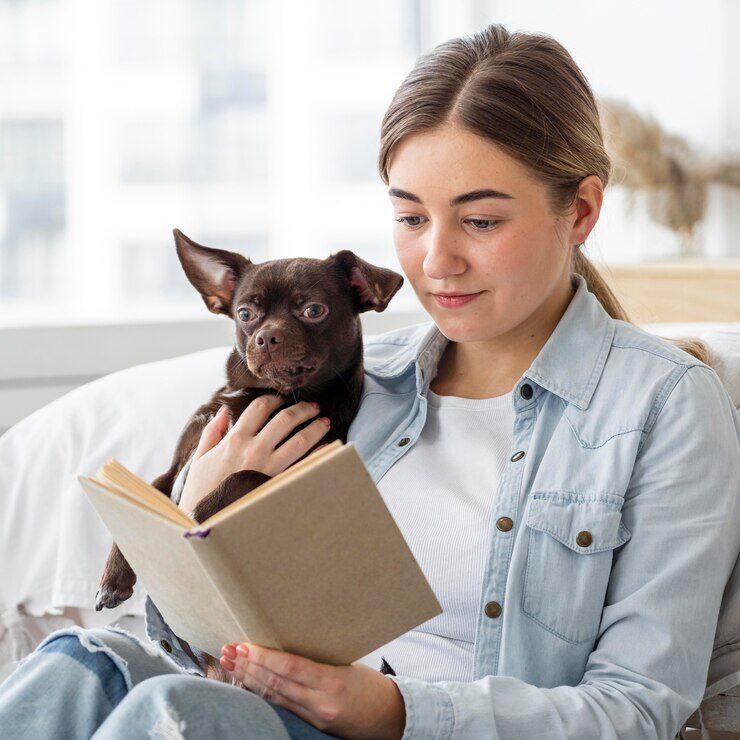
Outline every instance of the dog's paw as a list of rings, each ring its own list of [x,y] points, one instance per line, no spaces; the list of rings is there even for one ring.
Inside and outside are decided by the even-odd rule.
[[[120,584],[116,585],[103,583],[98,589],[96,593],[95,606],[95,611],[100,611],[104,608],[112,609],[125,601],[131,597],[133,593],[133,585]]]

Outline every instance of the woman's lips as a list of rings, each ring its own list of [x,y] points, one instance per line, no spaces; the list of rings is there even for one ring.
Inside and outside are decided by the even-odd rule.
[[[464,305],[472,301],[482,293],[482,291],[474,294],[468,294],[457,296],[445,296],[437,294],[433,294],[434,297],[438,304],[443,307],[452,308]]]

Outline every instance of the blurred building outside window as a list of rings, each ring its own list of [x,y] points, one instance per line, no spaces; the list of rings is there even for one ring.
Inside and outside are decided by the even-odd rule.
[[[0,0],[0,326],[201,318],[208,313],[177,260],[171,232],[175,226],[203,245],[239,251],[254,261],[293,256],[325,257],[342,248],[352,249],[367,260],[398,269],[391,238],[392,215],[385,188],[375,170],[381,118],[395,90],[420,54],[445,39],[501,21],[511,29],[548,31],[572,51],[596,89],[619,95],[620,78],[638,101],[650,99],[649,84],[617,77],[624,61],[607,50],[596,54],[597,38],[585,39],[576,23],[577,8],[479,0],[408,0],[280,2],[253,0]],[[619,260],[670,253],[667,238],[641,239],[619,210],[605,208],[595,234],[605,257]],[[419,306],[407,281],[388,311],[413,310]],[[654,40],[667,53],[680,45],[670,33]],[[700,93],[718,98],[732,80],[724,79]],[[739,253],[717,238],[715,253]],[[672,24],[688,23],[687,12],[675,13]],[[725,70],[728,60],[716,58],[710,64]],[[710,0],[712,8],[726,7],[726,0]],[[677,102],[676,90],[665,94]]]

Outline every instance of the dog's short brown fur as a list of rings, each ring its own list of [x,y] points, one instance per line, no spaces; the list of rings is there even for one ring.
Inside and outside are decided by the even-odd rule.
[[[229,407],[232,424],[255,398],[266,393],[278,393],[290,399],[271,415],[302,400],[319,402],[321,414],[331,419],[330,429],[317,444],[345,439],[360,402],[363,381],[362,330],[359,314],[368,310],[383,311],[403,283],[403,277],[391,270],[369,264],[348,250],[341,250],[325,259],[305,258],[281,259],[255,264],[241,254],[199,245],[175,228],[174,233],[178,257],[190,282],[199,292],[210,311],[230,316],[236,324],[236,343],[226,362],[226,384],[192,415],[178,439],[170,468],[151,484],[169,498],[176,478],[198,445],[203,428],[224,403]],[[136,575],[114,542],[107,560],[96,597],[96,610],[115,607],[132,596]],[[270,478],[266,474],[251,469],[233,473],[201,500],[192,514],[199,523]],[[209,677],[229,680],[216,659],[209,659],[205,668]],[[288,373],[301,366],[314,369],[293,376]],[[313,421],[313,417],[296,428],[290,436]]]

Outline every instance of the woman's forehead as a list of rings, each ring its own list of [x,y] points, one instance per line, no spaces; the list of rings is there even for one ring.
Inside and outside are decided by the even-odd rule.
[[[491,189],[518,197],[516,192],[531,187],[531,181],[525,168],[515,159],[493,144],[462,129],[453,130],[437,130],[414,134],[401,141],[394,150],[388,169],[389,186],[420,196],[424,201],[424,192],[430,198],[453,198],[460,194],[482,189]]]

